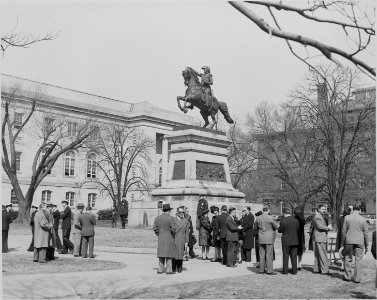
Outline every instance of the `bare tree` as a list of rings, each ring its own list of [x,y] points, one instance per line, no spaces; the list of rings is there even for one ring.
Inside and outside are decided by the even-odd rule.
[[[273,106],[266,103],[261,103],[257,108],[254,115],[249,115],[249,144],[253,144],[253,155],[258,161],[258,165],[259,183],[261,191],[274,192],[276,195],[276,201],[281,201],[293,207],[299,206],[303,212],[307,203],[322,190],[324,185],[320,176],[321,169],[318,160],[318,156],[322,147],[317,142],[316,132],[301,115],[300,108],[283,103],[278,109]],[[268,182],[275,179],[275,183],[272,187]]]
[[[357,172],[360,161],[357,156],[367,150],[373,154],[375,147],[371,145],[375,140],[375,96],[367,99],[356,99],[354,92],[360,87],[359,72],[346,68],[323,66],[316,66],[320,73],[310,72],[305,78],[302,84],[291,93],[291,104],[304,108],[306,118],[312,122],[312,126],[316,129],[316,141],[321,144],[322,153],[320,160],[324,168],[323,179],[326,187],[325,191],[328,197],[328,202],[332,211],[332,218],[333,224],[337,224],[337,220],[343,209],[345,194],[348,185]],[[371,167],[376,164],[372,154],[370,160]],[[375,167],[371,173],[375,178]],[[316,94],[319,89],[319,95]]]
[[[38,89],[34,92],[27,94],[17,82],[8,88],[2,87],[2,144],[2,166],[10,181],[18,201],[18,217],[15,222],[23,223],[29,219],[29,213],[35,191],[42,181],[50,172],[56,162],[61,155],[69,150],[78,148],[91,133],[89,129],[89,121],[87,121],[77,127],[77,131],[75,136],[69,136],[68,132],[67,123],[64,117],[55,117],[50,113],[43,112],[40,105],[42,94]],[[18,138],[22,132],[29,134],[34,130],[37,135],[36,142],[38,146],[33,158],[30,182],[25,195],[23,192],[18,179],[16,158],[17,159]],[[14,118],[11,112],[17,112],[20,106],[22,102],[23,111],[26,112],[26,117],[20,122]],[[40,111],[36,110],[40,107]]]
[[[18,29],[18,17],[15,25],[10,32],[3,33],[1,37],[1,43],[0,47],[4,56],[5,51],[10,47],[27,48],[36,43],[44,41],[48,41],[56,39],[59,33],[53,31],[43,34],[36,36],[30,34],[26,35],[22,34]]]
[[[363,53],[367,52],[372,45],[372,41],[375,35],[374,23],[375,3],[370,1],[338,0],[325,1],[321,0],[312,0],[310,1],[299,1],[292,5],[285,4],[281,1],[248,1],[240,2],[230,1],[229,3],[253,22],[262,30],[271,36],[277,37],[285,40],[290,51],[295,56],[311,68],[316,68],[311,64],[310,59],[317,56],[309,53],[308,48],[317,50],[328,59],[338,64],[337,56],[345,59],[373,78],[377,75],[375,68],[361,59]],[[305,36],[299,33],[289,32],[282,27],[278,14],[283,11],[289,12],[298,16],[304,21],[313,22],[314,26],[321,23],[331,26],[337,26],[341,31],[348,42],[349,48],[345,50],[328,44],[317,39]],[[260,16],[255,12],[257,7],[262,7],[266,8],[266,15]],[[295,46],[297,44],[304,47],[305,52],[301,54]],[[270,16],[272,21],[269,23],[265,20]],[[329,17],[323,17],[329,15]]]
[[[96,158],[93,162],[98,170],[96,177],[96,181],[99,185],[102,193],[107,194],[112,199],[114,208],[117,209],[120,204],[122,197],[126,197],[131,190],[136,190],[142,193],[149,193],[148,170],[148,166],[151,162],[150,156],[150,152],[154,145],[153,141],[145,136],[141,130],[121,124],[103,124],[100,128],[97,134],[87,145],[96,156]]]

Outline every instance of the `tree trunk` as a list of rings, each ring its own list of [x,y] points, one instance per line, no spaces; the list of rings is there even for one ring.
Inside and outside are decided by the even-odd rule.
[[[28,223],[30,220],[30,210],[32,203],[35,190],[33,189],[29,189],[27,192],[25,197],[23,201],[19,201],[18,208],[18,216],[16,220],[14,221],[17,223]]]

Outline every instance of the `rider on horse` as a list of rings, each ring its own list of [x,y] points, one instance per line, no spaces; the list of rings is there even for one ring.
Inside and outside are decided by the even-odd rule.
[[[215,99],[212,92],[211,85],[213,85],[213,82],[212,75],[210,72],[210,68],[207,66],[202,66],[204,67],[200,68],[204,70],[204,74],[202,74],[194,70],[197,76],[201,77],[201,85],[203,89],[203,92],[205,96],[203,100],[210,109],[212,105],[212,101]]]

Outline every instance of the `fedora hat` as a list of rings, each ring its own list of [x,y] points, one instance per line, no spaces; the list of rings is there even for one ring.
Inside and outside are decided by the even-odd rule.
[[[68,200],[62,200],[61,203],[66,202],[68,204],[69,203]]]
[[[173,208],[170,207],[170,204],[163,204],[162,209],[164,211],[172,210]]]

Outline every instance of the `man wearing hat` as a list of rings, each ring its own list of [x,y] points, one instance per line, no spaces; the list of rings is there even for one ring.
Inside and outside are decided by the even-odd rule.
[[[27,251],[32,252],[34,252],[34,227],[35,229],[34,222],[34,218],[36,213],[39,207],[32,205],[31,210],[31,216],[29,224],[30,224],[32,232],[32,240],[30,245]]]
[[[174,218],[169,214],[172,209],[169,204],[163,204],[162,209],[163,213],[161,215],[157,216],[154,222],[153,229],[155,233],[158,237],[158,243],[157,256],[159,259],[159,266],[157,274],[162,274],[165,263],[166,263],[166,274],[174,274],[172,270],[172,260],[175,256],[175,244],[173,234],[175,233]]]
[[[12,222],[11,217],[6,208],[6,206],[2,205],[2,253],[6,253],[9,252],[8,245],[8,240],[9,224]]]
[[[47,248],[51,245],[50,240],[52,235],[51,231],[53,227],[53,224],[49,222],[47,215],[45,211],[45,205],[47,204],[41,203],[39,208],[35,215],[34,220],[35,227],[34,240],[34,253],[33,262],[46,263]]]
[[[204,72],[204,74],[198,73],[200,72],[195,71],[198,76],[201,77],[201,85],[203,89],[204,95],[205,93],[205,103],[209,106],[211,106],[211,101],[210,101],[213,95],[212,92],[211,85],[213,85],[213,82],[212,75],[208,66],[204,66],[201,68]]]
[[[78,257],[81,255],[82,235],[82,230],[81,225],[79,221],[79,218],[83,211],[84,207],[85,207],[83,203],[77,203],[77,208],[73,215],[73,229],[72,229],[74,245],[74,257]]]
[[[57,205],[53,204],[52,211],[52,215],[54,220],[54,224],[53,226],[55,234],[56,246],[57,251],[62,252],[64,252],[63,246],[60,239],[58,232],[60,219],[60,213],[58,209],[57,210]]]
[[[62,235],[64,252],[71,251],[73,251],[74,247],[73,243],[69,240],[71,228],[71,216],[72,216],[70,207],[68,205],[68,201],[66,200],[62,200],[63,211],[61,212],[62,224],[61,226],[62,230]]]
[[[51,225],[51,229],[49,231],[49,236],[48,245],[46,253],[46,260],[48,261],[56,259],[54,255],[55,251],[56,240],[55,233],[53,227],[54,223],[54,219],[52,213],[53,204],[49,203],[48,203],[44,212],[48,221],[48,224]]]

